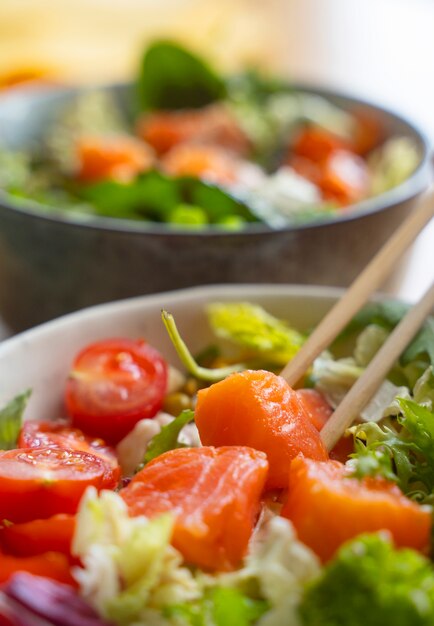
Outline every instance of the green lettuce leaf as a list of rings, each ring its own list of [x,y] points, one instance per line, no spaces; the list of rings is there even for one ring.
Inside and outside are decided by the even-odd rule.
[[[359,537],[343,546],[333,560],[323,570],[319,577],[307,587],[300,609],[303,626],[431,626],[434,622],[434,573],[430,561],[412,549],[395,550],[388,540],[379,535],[367,535]]]
[[[422,406],[411,400],[400,398],[398,403],[402,412],[398,417],[396,424],[376,424],[370,423],[356,426],[351,429],[355,439],[356,452],[350,463],[354,471],[354,475],[359,478],[366,476],[381,476],[389,480],[395,481],[404,493],[411,498],[424,503],[432,503],[434,498],[434,414],[427,407]]]
[[[254,355],[267,360],[276,366],[282,366],[292,359],[304,343],[305,337],[300,333],[268,313],[260,306],[242,302],[233,303],[213,303],[207,307],[208,319],[213,330],[219,338],[229,340]]]
[[[347,339],[355,333],[363,330],[370,324],[374,324],[380,326],[389,331],[393,329],[402,319],[408,311],[410,307],[404,303],[393,301],[385,301],[367,304],[352,320],[337,340],[338,343]],[[401,356],[400,363],[405,366],[416,360],[426,360],[432,365],[434,365],[434,318],[429,317],[422,328]]]
[[[72,548],[72,553],[80,558],[81,566],[74,569],[74,575],[79,584],[81,594],[104,616],[120,626],[129,626],[136,623],[152,623],[150,612],[154,612],[153,617],[163,619],[162,612],[166,606],[190,602],[200,597],[201,591],[191,571],[185,567],[181,555],[170,545],[174,519],[168,512],[150,520],[142,516],[129,517],[126,504],[118,494],[106,490],[98,494],[94,488],[89,488],[80,504]]]
[[[17,447],[17,442],[23,419],[23,415],[32,391],[29,389],[12,399],[4,408],[0,410],[0,450],[9,450]]]
[[[371,171],[371,195],[378,195],[398,185],[406,180],[414,171],[420,162],[421,158],[420,148],[411,137],[396,136],[389,139],[371,153],[368,158],[368,164]]]
[[[226,97],[226,86],[224,80],[202,59],[175,42],[161,40],[153,43],[146,51],[143,58],[138,83],[139,102],[143,110],[149,110],[199,108]]]
[[[163,426],[160,432],[152,438],[148,445],[148,447],[144,459],[144,465],[153,459],[170,450],[181,447],[184,447],[184,444],[179,443],[178,440],[179,435],[183,427],[194,420],[194,411],[190,410],[184,410],[171,422],[165,426]]]
[[[414,387],[413,393],[415,402],[418,404],[422,404],[431,410],[434,410],[434,367],[430,366],[417,381]]]
[[[181,207],[187,205],[203,211],[206,221],[212,224],[219,224],[225,218],[237,216],[248,222],[255,222],[259,220],[246,203],[224,190],[204,181],[190,177],[171,177],[152,170],[145,173],[140,174],[128,183],[108,180],[75,188],[81,199],[92,205],[96,213],[104,216],[131,219],[147,219],[153,221],[170,223],[175,225],[174,212]]]

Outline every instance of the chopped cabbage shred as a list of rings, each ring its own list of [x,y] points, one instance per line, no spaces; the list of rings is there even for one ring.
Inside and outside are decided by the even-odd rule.
[[[167,626],[171,624],[182,626],[228,626],[228,613],[236,615],[239,626],[254,624],[261,626],[298,626],[297,607],[305,584],[318,574],[320,567],[317,557],[297,540],[291,524],[287,520],[268,514],[253,538],[243,567],[235,572],[213,575],[194,570],[185,565],[179,552],[170,545],[173,523],[172,515],[165,514],[151,520],[144,517],[129,517],[125,503],[115,492],[103,491],[98,495],[94,488],[89,488],[80,504],[72,552],[82,560],[82,567],[76,567],[74,573],[82,595],[103,617],[123,626]]]
[[[375,196],[385,192],[402,183],[412,175],[420,161],[420,155],[418,147],[413,140],[408,137],[394,137],[378,148],[370,155],[368,162],[372,175],[371,190],[371,194]]]
[[[174,519],[168,513],[151,520],[144,517],[129,517],[126,505],[120,496],[113,492],[103,491],[99,496],[94,488],[89,488],[81,503],[77,517],[77,525],[73,543],[73,553],[81,559],[84,567],[75,569],[75,576],[84,597],[105,617],[123,626],[136,623],[148,623],[149,611],[156,617],[164,606],[193,600],[201,596],[200,586],[191,571],[182,564],[182,557],[170,544]]]
[[[353,357],[344,358],[335,360],[329,352],[325,352],[313,363],[312,378],[316,388],[324,394],[332,407],[336,408],[340,403],[351,387],[362,374],[367,366],[386,340],[389,334],[383,327],[371,323],[360,334],[357,339]],[[399,414],[401,409],[397,401],[398,398],[410,398],[409,389],[405,386],[399,386],[386,379],[382,384],[367,406],[363,409],[360,416],[363,421],[370,421],[377,422],[385,417]]]

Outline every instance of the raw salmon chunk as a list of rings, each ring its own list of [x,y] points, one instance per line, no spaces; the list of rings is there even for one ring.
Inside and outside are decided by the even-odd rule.
[[[268,488],[287,488],[291,462],[298,454],[318,460],[326,460],[328,456],[318,432],[312,424],[301,400],[284,379],[266,371],[247,370],[233,375],[205,389],[199,391],[195,417],[201,440],[204,445],[222,446],[227,445],[246,445],[266,453],[270,468],[267,483]]]
[[[172,543],[183,554],[186,561],[207,569],[227,570],[236,567],[244,555],[260,510],[260,499],[266,478],[268,466],[265,454],[246,447],[225,447],[220,448],[204,447],[173,450],[163,454],[146,465],[120,493],[129,508],[130,514],[152,517],[170,510],[176,518]]]
[[[362,533],[384,530],[389,531],[397,547],[407,547],[426,552],[430,542],[431,516],[429,510],[411,501],[403,495],[396,485],[382,479],[366,478],[361,481],[354,478],[348,478],[348,469],[337,461],[317,462],[299,457],[291,464],[289,494],[281,514],[291,520],[301,541],[313,549],[324,562],[330,559],[342,543]]]

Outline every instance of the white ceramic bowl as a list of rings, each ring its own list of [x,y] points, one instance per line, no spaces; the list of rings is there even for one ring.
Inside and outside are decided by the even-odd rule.
[[[174,314],[178,327],[193,352],[207,345],[212,338],[204,312],[205,304],[217,301],[248,301],[260,304],[277,317],[290,321],[296,328],[306,329],[316,325],[342,292],[335,288],[304,286],[255,285],[224,285],[194,288],[136,298],[93,307],[52,321],[0,343],[0,404],[29,387],[33,391],[26,414],[27,418],[40,419],[53,418],[62,414],[62,402],[64,386],[73,358],[81,348],[89,343],[103,338],[118,337],[144,338],[163,353],[171,364],[180,365],[161,320],[161,309],[165,308]]]

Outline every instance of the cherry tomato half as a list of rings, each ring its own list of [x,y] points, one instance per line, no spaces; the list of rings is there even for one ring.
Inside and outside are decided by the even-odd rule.
[[[110,443],[117,443],[130,431],[139,420],[154,417],[162,405],[167,386],[167,364],[159,352],[142,340],[118,339],[111,339],[92,344],[79,353],[73,365],[73,370],[67,383],[65,397],[66,407],[74,425],[90,435],[103,438]]]
[[[38,420],[24,421],[18,440],[18,447],[23,448],[38,448],[42,447],[59,448],[75,450],[80,450],[96,456],[103,460],[107,465],[106,478],[103,486],[111,488],[119,482],[121,473],[114,449],[109,446],[101,439],[86,436],[81,430],[69,427],[65,420],[48,421]]]
[[[24,571],[33,574],[49,578],[65,584],[78,587],[70,572],[70,564],[68,558],[63,554],[54,552],[50,552],[35,556],[27,557],[17,557],[0,553],[0,583],[7,582],[13,574]]]
[[[90,484],[99,489],[108,486],[106,477],[107,465],[101,458],[81,451],[51,448],[37,448],[33,449],[22,449],[0,452],[0,519],[18,523],[38,519],[48,518],[59,513],[75,514],[84,491]]]
[[[19,524],[9,524],[0,529],[0,546],[3,551],[14,556],[25,557],[39,555],[48,552],[56,552],[65,554],[69,556],[71,551],[71,545],[75,527],[75,516],[71,515],[60,514],[46,519],[39,519]]]

